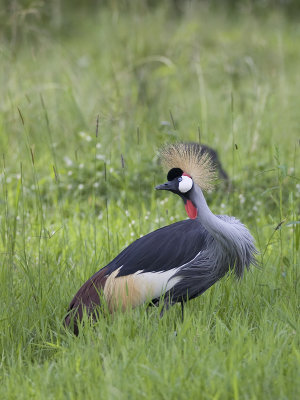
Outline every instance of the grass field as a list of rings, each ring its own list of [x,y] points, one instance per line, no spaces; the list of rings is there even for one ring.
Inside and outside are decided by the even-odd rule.
[[[1,160],[0,189],[0,399],[300,399],[299,301],[300,193],[300,148],[299,137],[300,115],[300,24],[277,10],[267,10],[262,17],[246,8],[234,13],[209,7],[206,3],[186,5],[176,12],[168,1],[151,9],[145,2],[132,2],[126,8],[113,1],[112,6],[71,13],[66,20],[64,29],[59,29],[50,21],[38,23],[34,16],[15,15],[0,43],[0,138]],[[239,283],[230,275],[186,306],[185,319],[181,324],[180,306],[174,306],[161,320],[157,308],[146,312],[144,307],[102,319],[93,327],[85,325],[77,339],[62,324],[69,302],[82,283],[135,239],[157,228],[187,217],[181,200],[167,193],[156,193],[153,186],[167,179],[158,164],[157,150],[161,145],[179,140],[199,141],[216,148],[232,183],[230,192],[222,182],[217,182],[215,191],[206,195],[213,213],[234,215],[242,220],[253,233],[259,252],[260,268],[254,268]]]

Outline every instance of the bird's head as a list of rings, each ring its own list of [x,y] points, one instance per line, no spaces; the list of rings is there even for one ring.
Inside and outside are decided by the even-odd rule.
[[[168,173],[167,177],[168,181],[166,183],[156,186],[156,190],[167,190],[172,192],[180,196],[184,202],[187,213],[190,219],[195,219],[197,216],[197,209],[190,198],[190,194],[193,189],[194,185],[193,180],[191,176],[184,172],[179,168],[172,168]]]
[[[197,208],[192,199],[194,198],[195,184],[201,189],[211,189],[211,182],[214,177],[214,171],[209,153],[204,152],[200,145],[196,143],[176,143],[163,148],[160,153],[160,158],[163,165],[169,171],[167,175],[167,182],[161,185],[156,186],[156,190],[168,190],[178,195],[183,199],[188,216],[194,220],[197,216]]]

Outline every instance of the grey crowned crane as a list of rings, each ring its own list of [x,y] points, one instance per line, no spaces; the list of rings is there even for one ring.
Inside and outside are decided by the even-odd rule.
[[[163,298],[162,313],[177,302],[181,303],[183,312],[183,303],[200,295],[226,274],[231,268],[238,278],[242,277],[245,268],[249,270],[250,264],[256,264],[255,256],[257,252],[255,247],[253,238],[248,229],[237,218],[224,215],[214,215],[209,208],[202,191],[210,188],[214,172],[209,154],[200,152],[197,143],[177,143],[161,149],[161,161],[168,171],[167,182],[156,187],[157,190],[168,190],[180,196],[184,203],[189,219],[177,222],[154,231],[140,238],[132,243],[107,265],[94,274],[79,290],[71,302],[64,324],[73,326],[74,334],[78,334],[78,324],[81,320],[84,312],[93,317],[97,316],[101,299],[105,301],[110,312],[114,312],[119,306],[123,310],[129,307],[135,307],[145,302],[156,304]]]

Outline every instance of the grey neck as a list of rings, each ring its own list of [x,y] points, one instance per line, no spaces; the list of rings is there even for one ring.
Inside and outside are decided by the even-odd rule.
[[[211,211],[208,206],[202,191],[198,185],[194,183],[193,189],[190,194],[190,198],[197,209],[197,218],[199,221],[216,240],[227,247],[230,246],[231,242],[235,242],[236,238],[236,233],[232,226],[215,215]]]
[[[215,246],[221,246],[221,249],[213,248],[212,253],[212,258],[218,257],[229,258],[229,263],[234,267],[236,275],[239,277],[243,276],[244,267],[248,268],[251,263],[256,264],[255,255],[257,251],[254,244],[254,239],[246,227],[240,221],[233,217],[223,216],[216,217],[209,208],[199,186],[194,183],[194,185],[190,193],[190,199],[196,207],[198,213],[197,218],[203,226],[211,235],[215,240]]]

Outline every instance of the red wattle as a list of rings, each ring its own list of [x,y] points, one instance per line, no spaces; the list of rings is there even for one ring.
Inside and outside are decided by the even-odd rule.
[[[194,219],[197,217],[197,210],[196,208],[193,204],[191,200],[187,200],[185,204],[185,208],[187,213],[188,214],[189,218]]]

